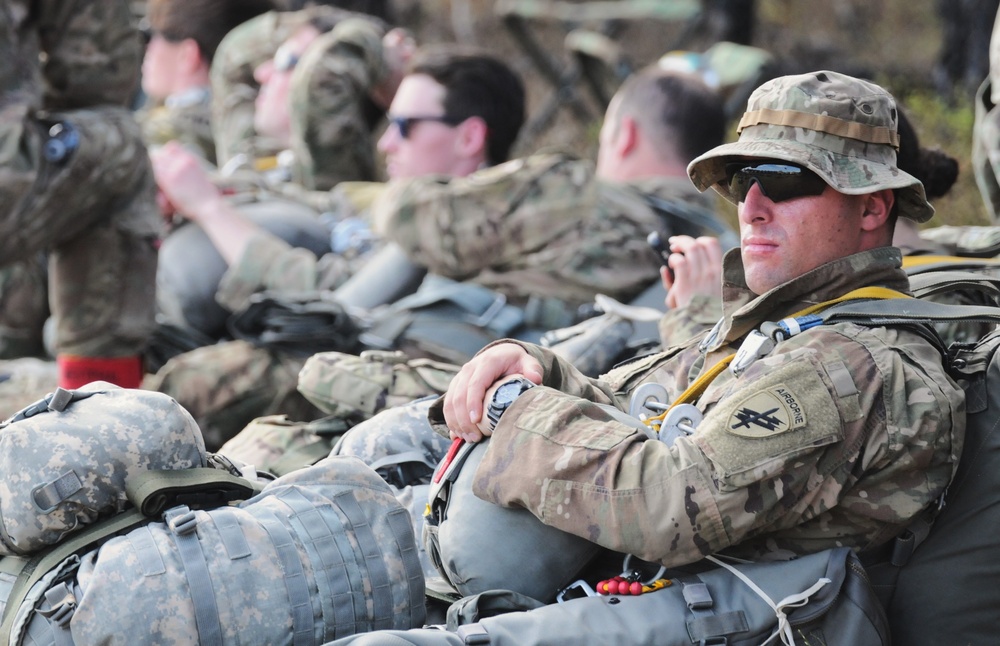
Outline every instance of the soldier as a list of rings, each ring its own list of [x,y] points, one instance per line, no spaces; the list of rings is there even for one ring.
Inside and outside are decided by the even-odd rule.
[[[234,29],[221,43],[210,74],[213,90],[213,126],[219,165],[223,168],[241,164],[273,165],[277,154],[288,147],[292,179],[306,189],[327,190],[342,181],[373,181],[377,179],[374,155],[374,133],[400,82],[414,47],[413,39],[404,29],[392,29],[378,18],[322,5],[293,12],[271,12],[257,17]],[[290,88],[291,133],[260,132],[259,110],[261,85],[270,74],[277,74]],[[322,34],[307,55],[304,50],[275,60],[275,55],[290,37],[312,29]],[[280,64],[268,69],[268,60]]]
[[[697,187],[714,189],[738,205],[742,245],[724,258],[724,319],[709,333],[609,372],[603,380],[587,379],[541,348],[518,342],[495,343],[465,365],[429,415],[439,431],[472,443],[492,435],[473,484],[476,495],[501,506],[522,506],[546,523],[609,548],[672,566],[691,563],[716,552],[751,558],[781,550],[802,554],[840,545],[864,552],[886,544],[938,498],[953,475],[964,436],[964,402],[961,389],[943,369],[939,352],[917,330],[837,323],[805,329],[778,342],[769,353],[754,344],[760,324],[795,317],[802,309],[840,297],[865,298],[871,287],[905,294],[908,288],[899,250],[889,246],[896,216],[924,222],[934,214],[919,181],[896,167],[896,107],[892,96],[874,84],[833,72],[818,72],[768,81],[753,94],[741,122],[739,142],[721,146],[694,160],[687,170]],[[670,399],[702,417],[692,435],[681,435],[668,445],[614,419],[599,404],[628,409],[629,399],[641,384],[662,384]]]
[[[311,258],[330,250],[330,228],[364,205],[352,194],[308,191],[307,186],[328,186],[335,179],[322,173],[327,161],[344,158],[346,149],[370,143],[368,133],[360,143],[355,133],[371,128],[363,116],[368,99],[361,80],[384,68],[394,70],[411,57],[413,41],[399,36],[396,29],[382,36],[382,26],[373,19],[324,6],[296,15],[297,21],[273,56],[257,65],[254,72],[261,86],[252,110],[254,132],[284,151],[276,157],[234,160],[210,179],[219,187],[211,191],[211,205],[240,210],[239,221],[253,224],[253,230],[269,232],[276,241]],[[210,238],[198,227],[186,227],[164,241],[158,276],[158,302],[168,337],[172,329],[194,330],[210,342],[226,336],[225,320],[251,292],[216,301],[216,293],[231,258],[225,255],[226,245]],[[173,176],[161,175],[158,179],[163,196],[184,190]],[[166,201],[171,221],[199,221],[200,212],[176,213]],[[208,183],[211,171],[191,168],[189,176],[197,170],[199,182]],[[338,250],[338,256],[361,255],[362,249]],[[386,87],[394,90],[396,81],[386,80]],[[183,154],[176,151],[163,153],[168,158]],[[268,13],[260,19],[287,14]],[[316,125],[327,128],[319,133]]]
[[[553,297],[577,304],[591,301],[597,292],[627,301],[655,279],[660,260],[645,244],[650,230],[695,234],[707,231],[668,213],[659,219],[646,200],[653,195],[672,205],[688,204],[708,212],[710,203],[692,187],[686,175],[686,163],[723,140],[724,120],[721,99],[694,76],[649,68],[629,79],[615,95],[600,132],[597,168],[555,154],[540,154],[444,184],[423,178],[390,189],[389,199],[376,205],[376,220],[414,258],[440,272],[491,287],[518,305]],[[330,412],[356,419],[398,402],[401,394],[415,396],[443,392],[427,388],[441,382],[441,366],[414,365],[404,372],[400,356],[367,355],[360,358],[324,352],[311,362],[313,369],[302,373],[310,391],[336,404]],[[447,446],[425,425],[412,425],[413,414],[399,410],[368,421],[352,429],[335,451],[357,456],[371,463],[397,453],[403,445],[422,450],[427,464],[435,464]],[[444,212],[455,225],[444,235],[434,232],[434,217]],[[238,456],[261,464],[259,458],[248,453]],[[398,429],[398,435],[385,432],[386,428]],[[424,350],[411,344],[406,350]]]
[[[153,326],[153,291],[159,218],[156,212],[153,178],[137,124],[128,109],[137,86],[142,44],[125,0],[76,1],[6,0],[0,3],[0,151],[0,203],[2,207],[0,253],[5,264],[31,257],[41,250],[50,249],[48,285],[55,326],[55,341],[60,385],[69,389],[99,378],[133,388],[142,377],[141,351]]]
[[[444,175],[464,174],[506,159],[524,118],[524,90],[518,75],[496,58],[472,51],[444,47],[425,50],[416,60],[393,100],[393,124],[379,143],[388,158],[390,174],[401,179],[428,172]],[[353,271],[349,256],[332,252],[320,258],[293,248],[263,231],[220,200],[221,195],[198,168],[195,158],[177,148],[168,148],[155,155],[154,165],[171,200],[187,217],[199,222],[231,264],[220,286],[218,300],[237,307],[256,292],[268,289],[292,292],[336,287]],[[212,346],[180,356],[147,380],[146,386],[172,393],[197,414],[212,442],[218,424],[226,424],[223,440],[233,435],[255,416],[271,411],[315,413],[311,405],[293,403],[295,376],[304,359],[259,350],[242,341],[218,347]],[[234,396],[246,402],[261,391],[266,407],[244,418],[228,406]]]
[[[147,145],[160,145],[172,140],[180,141],[203,155],[208,162],[215,163],[215,143],[211,128],[210,66],[220,41],[234,27],[272,8],[270,0],[151,0],[147,6],[148,38],[142,69],[142,86],[147,98],[147,107],[136,116],[140,122]]]

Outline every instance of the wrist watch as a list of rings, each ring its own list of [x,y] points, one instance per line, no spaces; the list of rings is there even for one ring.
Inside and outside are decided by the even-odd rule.
[[[492,429],[494,430],[501,416],[508,407],[522,394],[529,389],[535,386],[533,382],[520,377],[515,377],[499,386],[494,392],[492,399],[487,409],[486,413]]]

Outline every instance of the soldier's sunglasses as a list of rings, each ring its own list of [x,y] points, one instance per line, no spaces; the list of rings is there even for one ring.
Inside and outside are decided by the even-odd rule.
[[[404,139],[409,139],[414,124],[427,121],[444,123],[450,126],[455,126],[465,121],[465,118],[445,115],[439,116],[412,116],[408,117],[392,116],[387,117],[389,122],[398,129],[400,136]]]
[[[737,202],[743,202],[755,181],[764,196],[775,203],[806,196],[816,196],[822,194],[828,184],[814,172],[798,165],[785,162],[744,162],[732,162],[726,165],[726,182],[732,195]]]

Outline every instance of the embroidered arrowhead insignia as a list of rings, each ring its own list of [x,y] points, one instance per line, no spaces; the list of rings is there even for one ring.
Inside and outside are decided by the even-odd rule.
[[[805,416],[797,396],[782,383],[765,390],[758,392],[737,404],[727,426],[728,432],[745,437],[758,438],[771,437],[805,425]]]

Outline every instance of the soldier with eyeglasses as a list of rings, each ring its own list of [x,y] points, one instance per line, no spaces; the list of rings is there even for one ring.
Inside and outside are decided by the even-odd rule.
[[[463,443],[492,436],[472,485],[477,496],[496,504],[526,508],[543,522],[615,550],[672,566],[692,563],[714,553],[751,558],[784,553],[804,554],[844,545],[863,553],[886,545],[937,499],[952,478],[965,433],[963,392],[943,369],[940,352],[913,328],[831,323],[809,327],[802,312],[825,307],[835,300],[906,297],[910,286],[891,236],[898,216],[923,223],[934,214],[919,181],[896,166],[898,108],[892,96],[874,83],[825,71],[774,79],[755,90],[739,125],[740,138],[696,158],[687,170],[699,190],[711,188],[737,205],[742,245],[725,255],[721,289],[724,316],[710,332],[615,368],[601,379],[588,379],[544,348],[516,341],[497,341],[466,364],[428,414],[439,432]],[[655,439],[610,415],[603,405],[629,411],[632,395],[643,386],[661,389],[663,408],[685,406],[689,423]],[[682,258],[677,256],[675,290],[688,289]],[[782,323],[788,333],[761,339],[767,323]]]

